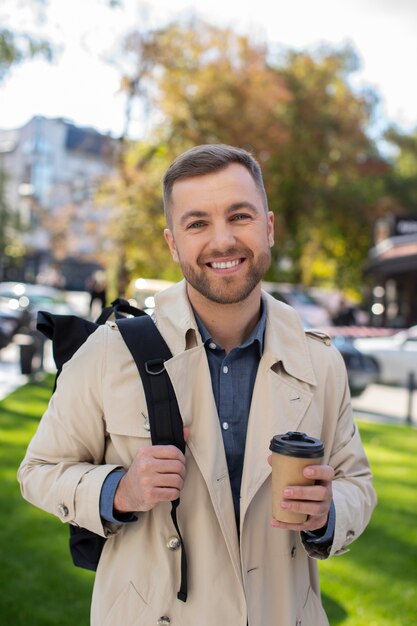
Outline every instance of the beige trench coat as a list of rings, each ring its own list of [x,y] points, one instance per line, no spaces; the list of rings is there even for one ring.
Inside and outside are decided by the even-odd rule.
[[[179,511],[179,522],[187,550],[189,577],[189,597],[185,604],[176,598],[180,580],[180,552],[166,546],[175,533],[170,516],[170,503],[159,504],[150,512],[138,514],[138,522],[119,526],[102,523],[99,512],[99,496],[104,479],[114,468],[128,468],[139,447],[151,445],[146,423],[146,402],[134,362],[114,323],[109,323],[95,332],[64,368],[55,393],[18,471],[23,495],[28,501],[70,523],[77,524],[108,537],[98,569],[92,599],[91,622],[92,626],[155,626],[166,623],[175,626],[321,626],[328,623],[320,602],[317,565],[297,533],[271,527],[271,470],[267,460],[271,436],[290,430],[301,430],[325,441],[325,461],[335,468],[334,495],[337,528],[329,555],[340,553],[364,530],[375,504],[371,475],[352,416],[344,364],[338,352],[324,341],[305,334],[294,310],[263,293],[268,310],[264,353],[259,365],[249,419],[241,493],[241,527],[238,539],[226,461],[205,351],[182,282],[158,296],[156,307],[157,324],[175,356],[165,363],[178,399],[184,423],[191,429],[186,452],[187,473]]]

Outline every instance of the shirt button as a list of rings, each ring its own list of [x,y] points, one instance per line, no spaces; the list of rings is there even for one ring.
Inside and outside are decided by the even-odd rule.
[[[214,342],[210,342],[209,344],[209,348],[214,350],[215,348],[216,350],[216,344]]]
[[[222,426],[223,430],[228,430],[229,426],[228,421],[227,423],[226,421],[222,423]]]
[[[157,624],[159,626],[168,626],[172,623],[171,622],[170,618],[166,616],[163,616],[158,619]]]
[[[228,366],[224,366],[223,369],[223,373],[226,374],[227,374],[229,370]]]

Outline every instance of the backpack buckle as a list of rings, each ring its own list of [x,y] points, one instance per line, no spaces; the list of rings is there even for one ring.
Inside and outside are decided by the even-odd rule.
[[[159,358],[157,359],[150,360],[145,362],[145,371],[150,375],[155,376],[159,375],[163,373],[165,369],[164,365],[165,361],[164,359]],[[154,369],[158,367],[159,365],[159,369]]]

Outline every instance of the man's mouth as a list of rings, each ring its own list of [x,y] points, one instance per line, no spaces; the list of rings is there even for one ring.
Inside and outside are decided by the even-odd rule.
[[[242,259],[233,259],[235,260],[225,261],[209,262],[208,264],[211,268],[216,269],[230,269],[242,263]]]

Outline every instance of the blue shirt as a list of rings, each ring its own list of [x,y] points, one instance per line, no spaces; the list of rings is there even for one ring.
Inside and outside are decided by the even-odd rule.
[[[219,418],[227,462],[236,518],[239,526],[240,508],[240,492],[248,421],[254,385],[260,359],[262,355],[266,320],[266,308],[262,303],[260,320],[250,336],[240,345],[234,348],[228,353],[218,344],[212,338],[196,314],[195,317],[206,351],[211,377],[213,392]]]

